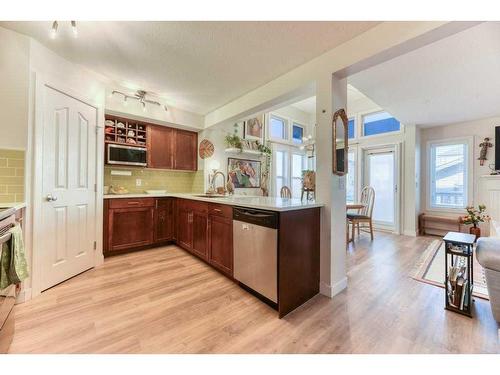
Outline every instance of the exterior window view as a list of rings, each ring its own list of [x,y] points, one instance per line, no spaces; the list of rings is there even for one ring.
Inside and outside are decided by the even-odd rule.
[[[0,302],[0,371],[45,370],[45,355],[53,354],[50,371],[69,371],[57,363],[62,359],[84,371],[103,371],[105,361],[121,372],[149,371],[160,364],[194,372],[275,371],[299,373],[319,366],[326,371],[357,369],[431,371],[458,363],[456,354],[478,354],[467,359],[476,368],[486,368],[500,353],[500,105],[500,24],[486,7],[463,16],[446,7],[450,20],[432,20],[438,3],[415,20],[412,6],[380,19],[382,4],[361,6],[302,4],[299,14],[270,2],[253,4],[244,13],[228,4],[189,1],[178,4],[137,4],[124,0],[118,8],[111,4],[78,4],[51,14],[51,4],[8,4],[0,24]],[[397,354],[434,354],[427,358]]]

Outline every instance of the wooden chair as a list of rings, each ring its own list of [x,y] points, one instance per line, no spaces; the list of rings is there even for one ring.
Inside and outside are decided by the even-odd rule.
[[[368,224],[370,236],[373,241],[373,231],[372,216],[375,196],[375,192],[373,188],[369,186],[363,188],[360,201],[365,206],[356,213],[347,213],[347,223],[352,225],[352,240],[354,240],[355,233],[355,229],[356,225],[358,229],[358,237],[360,234],[360,224]]]
[[[280,190],[280,197],[283,198],[291,198],[292,196],[290,188],[286,187],[288,186],[283,186]]]

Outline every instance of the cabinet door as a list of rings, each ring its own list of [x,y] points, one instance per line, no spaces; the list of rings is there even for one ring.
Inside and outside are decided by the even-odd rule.
[[[149,245],[153,243],[154,215],[154,207],[139,207],[137,208],[131,208],[109,209],[108,226],[108,250],[111,251],[121,250]]]
[[[174,227],[173,222],[173,199],[169,198],[162,199],[156,199],[155,220],[155,242],[169,241],[173,239],[173,231]]]
[[[152,125],[148,125],[148,168],[172,169],[174,156],[173,151],[174,133],[174,129],[161,126]]]
[[[233,273],[233,236],[232,219],[224,217],[211,215],[209,219],[209,263],[223,272],[231,276]]]
[[[208,259],[208,214],[194,211],[193,210],[192,215],[193,246],[192,249],[195,254],[204,259]]]
[[[191,221],[192,212],[181,207],[179,207],[177,217],[177,243],[182,247],[188,250],[191,250],[193,246],[193,229]]]
[[[174,164],[173,168],[180,170],[188,170],[197,171],[197,163],[198,159],[197,154],[197,133],[188,131],[180,130],[176,129],[174,132]]]

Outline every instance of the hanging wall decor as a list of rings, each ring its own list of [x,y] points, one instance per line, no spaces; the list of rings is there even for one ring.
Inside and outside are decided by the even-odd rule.
[[[486,137],[487,138],[484,138],[483,142],[479,144],[479,147],[481,147],[479,159],[478,157],[479,162],[480,160],[480,165],[482,166],[484,165],[484,161],[487,160],[487,152],[489,147],[493,147],[493,145],[490,141],[490,138]]]
[[[348,118],[344,109],[339,109],[334,113],[332,121],[332,173],[338,175],[342,176],[348,173],[348,162],[347,158],[348,146]]]
[[[201,159],[205,159],[211,157],[214,153],[214,146],[212,142],[207,139],[204,139],[200,142],[199,147],[199,155]]]

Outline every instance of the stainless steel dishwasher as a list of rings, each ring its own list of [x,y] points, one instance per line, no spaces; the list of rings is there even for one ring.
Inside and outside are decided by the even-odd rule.
[[[233,236],[234,264],[233,277],[240,282],[275,303],[278,301],[277,294],[277,255],[278,233],[278,215],[276,212],[253,209],[241,208],[233,208]]]

